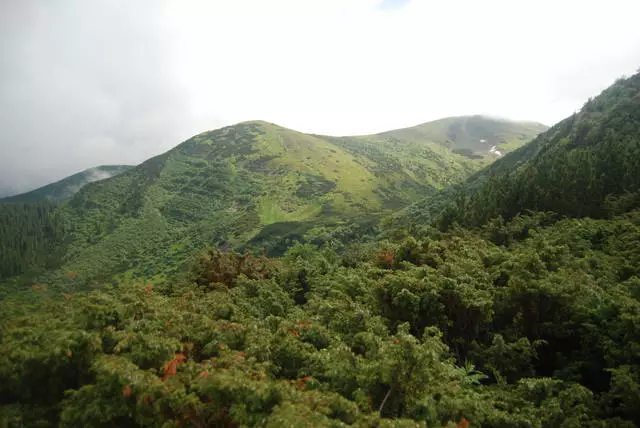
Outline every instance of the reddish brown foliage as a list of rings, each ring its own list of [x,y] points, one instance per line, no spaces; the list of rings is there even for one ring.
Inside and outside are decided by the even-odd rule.
[[[225,330],[229,330],[234,332],[238,332],[243,330],[243,326],[240,324],[232,322],[226,321],[222,323],[221,324],[221,328]]]
[[[131,396],[132,394],[132,389],[130,384],[127,384],[123,389],[122,393],[123,397],[127,398]]]
[[[47,290],[47,286],[42,284],[33,284],[31,287],[32,291],[37,292],[42,292]]]
[[[254,256],[249,253],[241,254],[234,252],[225,252],[218,250],[210,250],[205,254],[201,255],[192,269],[192,273],[195,282],[199,285],[206,286],[217,283],[225,285],[229,287],[234,285],[239,276],[244,275],[252,279],[263,279],[272,277],[275,271],[275,267],[271,259],[264,256]]]
[[[165,380],[170,376],[174,376],[177,372],[177,367],[184,362],[185,358],[184,354],[180,353],[177,353],[174,359],[170,360],[164,367],[164,373],[163,380]]]
[[[300,334],[299,330],[291,328],[288,329],[288,330],[293,336],[298,337]]]
[[[76,279],[78,275],[78,273],[74,271],[70,271],[66,273],[65,276],[66,277],[69,279]]]
[[[388,250],[387,250],[380,252],[378,255],[378,261],[380,266],[385,268],[390,269],[394,266],[394,257],[392,251]]]
[[[306,389],[307,385],[307,383],[315,379],[311,376],[306,376],[291,382],[297,387],[301,389]]]
[[[457,424],[457,428],[468,428],[471,426],[466,418],[462,418],[460,422]]]
[[[153,285],[151,284],[147,285],[143,288],[143,290],[146,294],[147,293],[151,293],[153,289]]]
[[[310,329],[312,326],[312,321],[308,320],[301,320],[303,321],[298,321],[296,322],[296,326],[301,330]]]

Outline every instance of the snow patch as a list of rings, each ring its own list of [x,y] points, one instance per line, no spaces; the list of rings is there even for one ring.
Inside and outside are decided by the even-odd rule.
[[[499,151],[495,145],[491,147],[489,151],[491,153],[498,156],[502,156],[503,153],[500,150]]]

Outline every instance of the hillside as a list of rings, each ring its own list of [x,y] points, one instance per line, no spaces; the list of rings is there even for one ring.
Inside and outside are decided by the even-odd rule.
[[[0,279],[25,274],[28,280],[33,279],[37,272],[46,268],[54,269],[60,263],[60,258],[64,252],[65,224],[58,212],[54,203],[44,200],[27,204],[23,203],[10,203],[0,204]]]
[[[203,253],[187,278],[163,286],[147,278],[89,292],[74,291],[72,277],[64,294],[53,293],[46,283],[34,284],[28,292],[0,300],[3,315],[0,342],[0,416],[27,426],[153,426],[250,426],[314,426],[525,427],[589,426],[633,428],[640,421],[637,403],[640,374],[637,358],[640,347],[638,285],[640,253],[640,219],[637,213],[624,219],[563,221],[550,226],[544,216],[519,217],[495,230],[434,233],[393,243],[351,245],[339,254],[331,248],[295,245],[279,260],[213,251]],[[536,235],[527,239],[525,230],[536,228]],[[506,247],[495,238],[505,238]]]
[[[446,224],[457,223],[468,226],[478,226],[497,216],[507,219],[528,211],[551,211],[561,216],[606,218],[637,208],[640,204],[640,179],[636,166],[640,164],[640,73],[625,79],[620,79],[613,85],[586,103],[580,111],[557,124],[530,142],[474,174],[461,184],[413,205],[395,219],[401,223],[423,224],[431,221],[444,210],[441,220]]]
[[[521,122],[476,115],[446,118],[408,128],[395,130],[382,133],[382,137],[404,141],[433,141],[451,150],[455,153],[462,154],[474,160],[478,156],[488,159],[495,159],[520,147],[532,139],[532,135],[536,135],[547,130],[547,126],[534,122]]]
[[[618,82],[577,113],[523,147],[478,170],[492,159],[454,154],[455,147],[480,151],[492,136],[470,132],[427,134],[425,129],[360,137],[327,137],[303,134],[263,122],[244,123],[202,134],[116,177],[90,184],[57,208],[51,204],[3,204],[8,221],[0,231],[26,250],[9,259],[17,270],[31,258],[45,268],[53,262],[37,251],[66,249],[62,268],[43,271],[36,282],[22,277],[0,299],[0,420],[11,426],[116,426],[139,427],[195,426],[468,427],[540,428],[569,427],[632,428],[640,425],[640,212],[638,208],[638,75]],[[361,242],[360,233],[423,191],[431,196],[380,222],[378,239]],[[244,244],[275,243],[278,257],[229,249]],[[439,190],[473,172],[477,173],[458,185]],[[297,236],[321,245],[288,242]]]
[[[63,179],[28,192],[7,197],[0,199],[0,203],[28,203],[46,200],[54,202],[61,202],[69,199],[79,191],[86,184],[105,179],[122,173],[133,167],[126,165],[103,165],[88,169],[72,175]]]
[[[266,248],[271,254],[281,254],[293,240],[306,239],[315,242],[350,239],[372,228],[383,213],[402,207],[445,186],[459,182],[487,163],[491,159],[472,159],[454,153],[439,140],[404,140],[383,135],[355,137],[330,137],[305,134],[256,120],[196,135],[173,149],[113,178],[88,185],[60,208],[67,223],[73,225],[63,270],[81,273],[81,278],[109,278],[115,273],[138,276],[162,275],[182,270],[182,264],[197,250],[205,246]],[[523,132],[535,136],[535,130],[523,127],[513,131],[514,138],[520,138]]]

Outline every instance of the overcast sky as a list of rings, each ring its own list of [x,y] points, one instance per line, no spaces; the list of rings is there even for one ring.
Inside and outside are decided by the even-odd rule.
[[[166,0],[0,0],[0,194],[24,191],[98,164],[137,163],[168,149],[196,133],[245,120],[262,119],[302,131],[337,135],[371,133],[415,124],[447,116],[481,113],[552,124],[578,109],[587,98],[598,93],[618,77],[631,74],[640,66],[639,0],[537,0],[533,1],[495,0]]]

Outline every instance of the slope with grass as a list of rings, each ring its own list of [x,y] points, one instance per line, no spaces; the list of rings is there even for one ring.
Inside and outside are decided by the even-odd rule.
[[[531,140],[536,135],[547,130],[547,126],[536,122],[516,121],[479,115],[470,116],[452,117],[429,122],[412,127],[385,132],[380,135],[381,137],[404,141],[420,142],[425,141],[430,141],[452,150],[453,152],[465,155],[473,159],[478,156],[491,159],[514,150]]]
[[[484,159],[473,159],[454,153],[439,140],[393,138],[383,135],[352,137],[331,137],[305,134],[262,121],[253,121],[199,134],[166,153],[156,157],[118,176],[86,186],[61,208],[68,223],[73,226],[63,271],[78,272],[85,278],[109,278],[114,273],[146,277],[180,271],[191,253],[203,246],[266,248],[271,254],[282,253],[293,240],[330,240],[339,235],[352,237],[372,228],[382,214],[401,207],[440,188],[460,181],[488,162]],[[516,132],[533,136],[536,131],[524,126]]]

